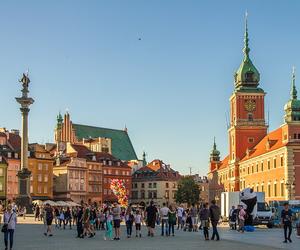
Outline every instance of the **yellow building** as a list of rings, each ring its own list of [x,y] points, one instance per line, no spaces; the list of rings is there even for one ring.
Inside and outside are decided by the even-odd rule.
[[[36,144],[29,144],[30,158],[28,159],[29,165],[29,169],[31,172],[31,179],[30,190],[31,196],[33,200],[47,200],[53,198],[53,161],[49,151],[46,150],[44,145]]]

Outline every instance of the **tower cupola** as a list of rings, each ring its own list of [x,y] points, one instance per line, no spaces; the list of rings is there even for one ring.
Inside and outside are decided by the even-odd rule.
[[[215,141],[215,137],[214,136],[214,141],[213,148],[210,155],[210,161],[218,161],[216,162],[220,161],[220,153],[217,149],[217,146]]]
[[[244,42],[244,46],[243,50],[244,56],[243,60],[240,66],[234,75],[235,87],[236,90],[244,90],[256,88],[259,84],[260,78],[260,74],[252,62],[249,55],[250,50],[249,46],[248,29],[248,25],[247,14],[246,12],[245,19],[245,27]]]
[[[295,73],[295,69],[293,66],[292,77],[292,82],[290,94],[290,99],[286,104],[284,107],[285,113],[285,117],[284,115],[285,122],[300,122],[300,100],[297,99],[297,92],[295,82],[295,77],[296,79]]]

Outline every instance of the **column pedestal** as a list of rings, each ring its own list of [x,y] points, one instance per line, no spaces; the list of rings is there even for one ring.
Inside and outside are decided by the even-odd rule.
[[[30,196],[30,182],[31,170],[30,172],[27,168],[23,168],[17,173],[19,184],[19,195],[16,199],[16,203],[18,207],[19,205],[21,208],[26,207],[26,213],[30,214],[33,212],[32,209],[32,200]]]

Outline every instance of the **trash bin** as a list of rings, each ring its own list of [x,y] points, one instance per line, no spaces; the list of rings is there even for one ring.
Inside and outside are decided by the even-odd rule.
[[[296,225],[296,232],[298,237],[300,237],[300,223],[299,221]]]

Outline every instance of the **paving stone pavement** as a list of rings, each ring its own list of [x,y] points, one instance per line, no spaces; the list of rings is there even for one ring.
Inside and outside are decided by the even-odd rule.
[[[121,241],[103,241],[104,231],[98,231],[96,237],[91,239],[76,239],[76,228],[63,230],[55,229],[53,237],[45,237],[43,234],[43,225],[38,223],[30,224],[25,224],[24,223],[17,225],[17,229],[15,233],[15,243],[14,250],[78,250],[114,249],[127,250],[136,250],[140,249],[151,250],[183,250],[204,249],[223,250],[227,249],[234,250],[263,250],[279,249],[283,247],[287,249],[292,249],[291,247],[299,246],[300,240],[287,246],[282,246],[280,237],[282,232],[278,229],[272,230],[257,230],[254,234],[246,233],[242,235],[236,232],[233,232],[225,228],[220,229],[223,240],[217,242],[203,240],[202,232],[191,232],[175,231],[175,237],[164,237],[158,236],[160,228],[157,228],[157,236],[151,238],[146,236],[146,228],[143,226],[143,238],[133,238],[127,239],[125,236],[125,226],[122,226],[122,236]],[[4,249],[2,240],[1,249]]]

